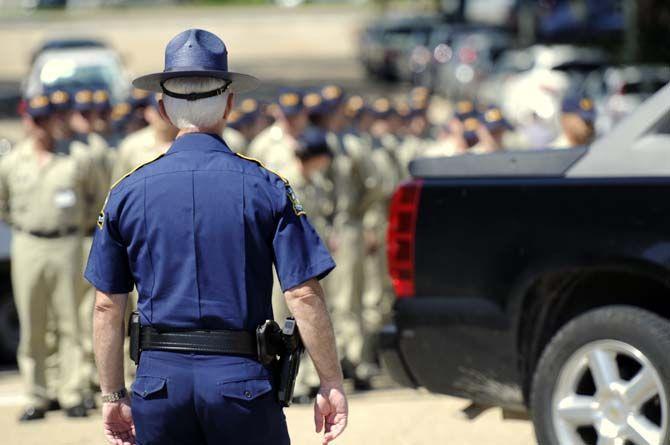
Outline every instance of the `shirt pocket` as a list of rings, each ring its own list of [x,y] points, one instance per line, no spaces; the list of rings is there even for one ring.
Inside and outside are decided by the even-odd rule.
[[[143,399],[147,400],[161,398],[165,398],[167,395],[167,379],[162,377],[142,376],[138,376],[133,384],[131,388],[134,394]]]
[[[239,400],[249,401],[254,400],[268,393],[272,390],[272,385],[268,379],[245,379],[247,380],[231,381],[224,381],[218,382],[219,392],[222,396]]]

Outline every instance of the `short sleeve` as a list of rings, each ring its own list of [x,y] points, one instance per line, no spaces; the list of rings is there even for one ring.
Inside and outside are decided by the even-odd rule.
[[[309,221],[290,186],[286,183],[278,202],[278,217],[273,242],[276,269],[283,292],[314,278],[322,279],[335,268],[335,263],[323,242]]]
[[[130,269],[127,250],[120,237],[118,227],[117,210],[113,203],[111,198],[98,217],[97,227],[84,276],[98,290],[109,293],[127,293],[133,290],[134,282]]]

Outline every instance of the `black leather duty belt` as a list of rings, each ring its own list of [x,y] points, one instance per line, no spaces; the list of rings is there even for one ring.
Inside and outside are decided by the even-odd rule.
[[[52,239],[64,237],[68,236],[73,235],[79,232],[79,227],[67,227],[59,230],[49,231],[43,231],[27,230],[14,226],[19,231],[36,237],[43,238]]]
[[[147,327],[142,327],[140,333],[140,350],[152,350],[229,355],[244,355],[257,356],[257,348],[256,335],[246,331],[221,330],[215,331],[184,331],[160,332],[153,328]]]

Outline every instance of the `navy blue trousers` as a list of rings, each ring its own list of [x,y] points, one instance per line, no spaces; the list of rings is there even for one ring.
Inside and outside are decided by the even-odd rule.
[[[141,357],[136,379],[132,386],[132,413],[136,428],[138,445],[290,445],[285,417],[273,390],[268,370],[256,361],[242,357],[187,354],[158,351],[144,351]]]

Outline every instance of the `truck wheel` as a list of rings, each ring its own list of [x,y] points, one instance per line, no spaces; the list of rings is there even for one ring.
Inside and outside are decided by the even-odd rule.
[[[535,372],[531,394],[531,410],[537,438],[540,445],[661,445],[669,443],[670,435],[668,427],[670,409],[668,389],[670,385],[670,322],[648,311],[628,306],[611,306],[590,311],[572,320],[556,334],[544,351]]]
[[[19,340],[19,320],[11,293],[6,293],[0,295],[0,361],[4,362],[16,360],[16,352]]]

